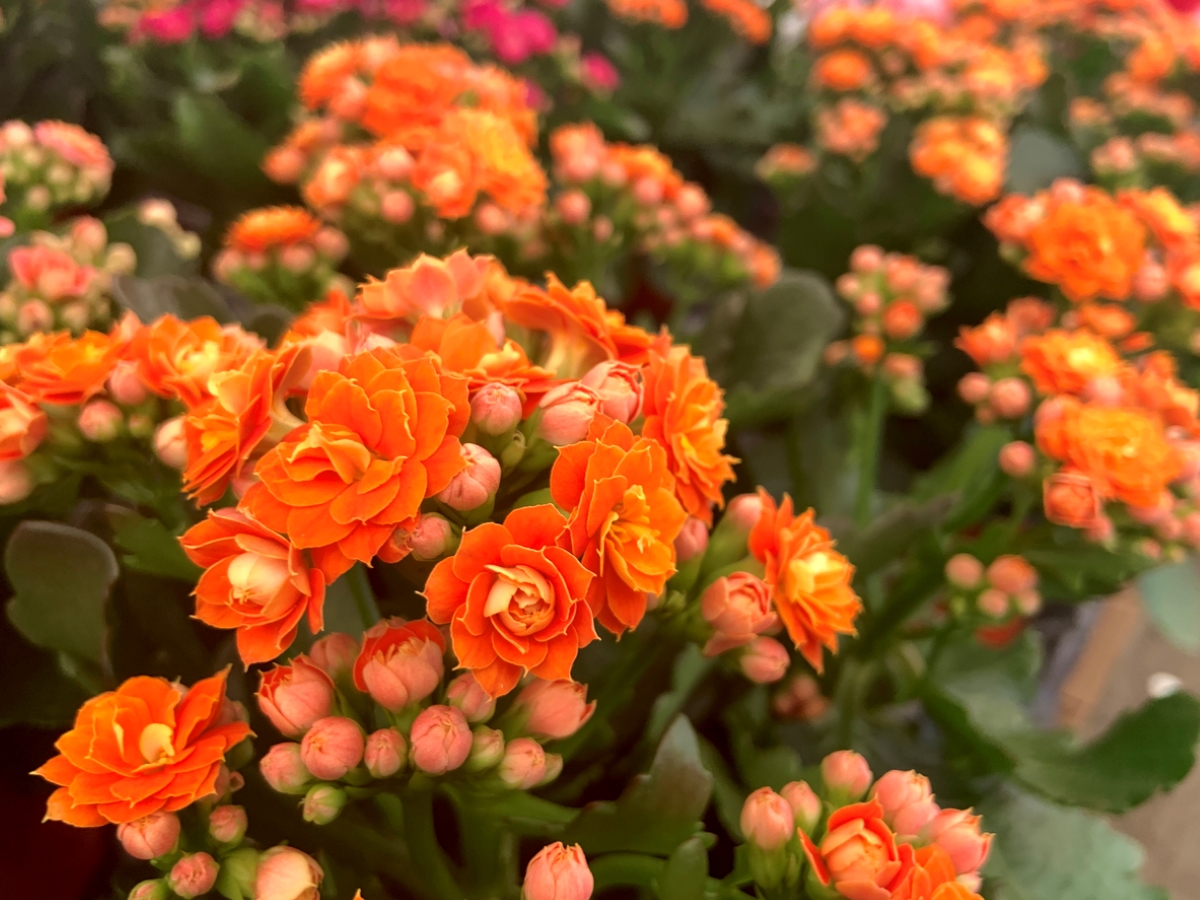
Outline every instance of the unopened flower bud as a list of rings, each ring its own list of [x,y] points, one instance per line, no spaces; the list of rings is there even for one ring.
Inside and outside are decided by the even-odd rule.
[[[741,656],[739,661],[742,672],[750,681],[761,684],[772,683],[783,678],[790,666],[790,657],[785,647],[778,641],[770,637],[758,636],[751,642]]]
[[[563,766],[563,758],[561,754],[551,753],[546,753],[545,758],[546,762],[545,767],[545,772],[541,780],[539,781],[538,786],[542,786],[550,783],[556,780],[562,772]]]
[[[364,755],[365,766],[373,778],[389,778],[401,771],[405,764],[407,753],[407,744],[403,735],[394,728],[384,728],[369,734],[366,740]]]
[[[414,721],[410,735],[410,758],[416,768],[431,775],[442,775],[463,765],[472,748],[472,735],[467,722],[461,710],[450,706],[434,705],[423,710]]]
[[[16,503],[27,498],[32,492],[35,486],[32,475],[27,465],[22,460],[6,460],[0,462],[0,505],[6,505]]]
[[[251,847],[242,847],[223,856],[217,889],[223,896],[238,895],[233,892],[238,892],[244,898],[254,898],[255,881],[260,855],[259,851]]]
[[[349,800],[344,790],[332,784],[316,784],[309,789],[304,798],[302,806],[302,816],[305,821],[319,825],[328,824],[336,819]]]
[[[923,316],[916,304],[908,300],[898,300],[889,304],[883,311],[882,323],[885,334],[893,340],[906,340],[916,335],[920,330],[923,324]]]
[[[451,551],[454,540],[453,528],[446,518],[436,513],[422,514],[418,523],[408,538],[408,545],[415,560],[431,560],[439,558]]]
[[[1036,455],[1034,449],[1029,443],[1022,441],[1015,441],[1005,444],[1001,449],[999,455],[999,465],[1002,471],[1011,477],[1018,478],[1024,478],[1032,472],[1036,461]]]
[[[540,680],[532,681],[519,695],[513,707],[525,714],[524,729],[536,737],[549,740],[562,739],[574,734],[593,716],[597,702],[586,703],[587,685],[565,680],[550,681]]]
[[[222,805],[213,809],[209,816],[209,834],[213,840],[220,844],[239,844],[245,835],[248,824],[248,818],[244,808],[236,805]]]
[[[978,372],[972,372],[963,376],[958,385],[958,393],[965,403],[976,405],[986,400],[991,388],[991,381],[986,374]]]
[[[755,493],[740,494],[731,499],[726,509],[724,519],[728,520],[736,526],[738,530],[747,533],[751,531],[757,523],[762,514],[762,499]]]
[[[591,211],[591,201],[585,193],[578,189],[571,189],[560,194],[555,200],[555,207],[564,223],[571,226],[576,226],[585,222]]]
[[[1014,595],[1022,591],[1037,587],[1037,573],[1029,563],[1020,556],[1009,554],[997,557],[986,569],[987,578],[992,586],[1008,594]]]
[[[951,584],[964,590],[972,590],[979,585],[983,575],[983,565],[976,557],[961,552],[952,557],[947,563],[945,569],[946,578]]]
[[[447,688],[447,697],[449,704],[460,709],[469,723],[476,724],[487,721],[494,713],[496,704],[494,699],[485,691],[470,671],[454,679]]]
[[[505,751],[505,741],[502,731],[484,726],[478,726],[473,732],[471,749],[465,766],[468,771],[479,772],[489,769],[499,764],[504,757]]]
[[[984,615],[994,619],[1002,619],[1008,617],[1010,610],[1010,603],[1008,594],[994,588],[988,588],[980,593],[977,603],[980,612]]]
[[[181,827],[179,819],[174,813],[164,812],[156,812],[142,818],[120,825],[117,830],[117,836],[126,852],[138,860],[151,860],[165,855],[173,850],[177,843]]]
[[[393,224],[400,225],[408,222],[412,217],[415,210],[415,204],[410,194],[402,189],[385,192],[380,199],[380,214],[384,221]]]
[[[22,337],[27,337],[35,333],[48,331],[52,329],[54,322],[53,312],[45,302],[34,299],[21,304],[17,312],[17,331]]]
[[[273,745],[260,761],[260,770],[267,783],[277,792],[288,794],[304,794],[313,778],[302,760],[301,745],[297,743],[287,742]]]
[[[703,520],[693,516],[689,516],[674,543],[677,559],[677,563],[682,564],[704,553],[707,548],[709,535],[708,527]]]
[[[871,795],[883,809],[885,822],[899,835],[915,838],[938,813],[938,808],[934,800],[929,781],[926,777],[911,771],[892,770],[884,774],[872,788]]]
[[[336,680],[350,674],[359,653],[359,643],[349,634],[333,632],[315,641],[308,654],[311,662],[322,670],[332,679]]]
[[[293,659],[289,665],[277,665],[272,669],[261,674],[260,686],[257,696],[260,709],[284,736],[298,739],[318,720],[330,715],[335,701],[334,683],[328,674],[302,653]]]
[[[256,873],[253,896],[254,900],[317,900],[319,887],[323,879],[323,871],[316,861],[303,852],[288,846],[278,846],[265,851],[260,858]]]
[[[836,807],[858,801],[866,794],[872,782],[872,773],[865,759],[860,755],[852,751],[843,750],[832,753],[821,762],[822,777],[831,800]]]
[[[599,411],[612,418],[627,424],[633,421],[640,413],[643,397],[643,388],[639,369],[631,364],[614,361],[606,361],[596,365],[583,376],[580,383],[594,391],[599,398]]]
[[[128,900],[167,900],[172,896],[172,892],[163,879],[154,879],[140,882],[129,893]]]
[[[341,778],[362,761],[365,747],[365,738],[361,726],[352,719],[339,716],[330,716],[317,720],[307,731],[301,743],[301,757],[307,770],[317,779],[332,781]]]
[[[584,439],[601,403],[599,395],[592,389],[579,382],[567,382],[554,387],[544,395],[539,405],[543,414],[539,427],[539,435],[554,446],[561,446],[576,443]]]
[[[589,900],[594,890],[594,880],[581,847],[577,845],[566,847],[560,841],[545,847],[534,856],[527,867],[522,890],[522,900]]]
[[[992,841],[992,835],[981,833],[981,817],[972,815],[970,810],[945,809],[939,812],[922,832],[922,839],[935,843],[947,852],[957,875],[968,875],[976,873],[986,861]]]
[[[471,419],[478,429],[488,435],[502,435],[512,430],[522,419],[522,404],[520,396],[515,389],[502,383],[492,382],[481,387],[471,399]]]
[[[115,402],[125,405],[137,405],[144,401],[147,396],[147,390],[140,376],[137,364],[123,359],[117,363],[109,377],[108,384],[108,389]]]
[[[463,443],[460,448],[466,467],[454,476],[448,486],[436,495],[437,499],[453,509],[463,511],[477,509],[494,496],[500,484],[501,470],[499,461],[484,448],[472,443]]]
[[[220,867],[210,854],[203,852],[183,856],[171,869],[166,879],[168,885],[173,892],[186,900],[204,895],[214,888]]]
[[[1010,419],[1022,417],[1028,410],[1031,400],[1031,393],[1028,385],[1023,379],[1015,377],[1002,378],[990,387],[989,397],[992,407],[1000,417]]]
[[[508,742],[498,770],[499,777],[509,787],[519,790],[529,790],[538,784],[544,776],[546,763],[544,751],[540,744],[530,738],[521,737]]]
[[[791,838],[796,827],[793,811],[788,801],[768,787],[763,787],[751,793],[744,803],[740,818],[740,828],[746,840],[762,850],[772,852],[784,846]]]
[[[111,441],[118,436],[124,419],[119,408],[105,400],[93,400],[83,407],[77,420],[77,424],[81,433],[87,440],[99,443]]]
[[[187,446],[184,431],[184,416],[179,416],[167,420],[157,428],[154,438],[154,450],[159,459],[169,467],[181,470],[187,466]]]
[[[781,795],[791,807],[796,826],[807,834],[812,835],[820,821],[822,813],[822,804],[820,799],[806,781],[787,783],[781,790]]]

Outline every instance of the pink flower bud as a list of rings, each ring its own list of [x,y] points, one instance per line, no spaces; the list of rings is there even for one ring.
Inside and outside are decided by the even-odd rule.
[[[302,817],[304,821],[319,825],[328,824],[335,820],[346,805],[349,798],[344,790],[332,784],[317,784],[312,786],[306,794],[302,804]]]
[[[209,892],[215,885],[219,869],[217,862],[207,853],[202,852],[183,856],[172,868],[166,879],[168,885],[174,893],[187,900],[201,896]]]
[[[1042,599],[1040,593],[1034,589],[1029,589],[1016,593],[1015,600],[1018,611],[1024,616],[1028,617],[1036,615],[1041,610],[1042,604]]]
[[[34,299],[21,304],[17,312],[17,330],[20,335],[27,337],[35,333],[50,331],[54,323],[54,316],[52,310],[44,301]]]
[[[768,787],[763,787],[751,793],[744,803],[740,818],[740,828],[747,841],[767,852],[778,850],[790,840],[796,827],[793,811],[788,801]]]
[[[1134,282],[1135,294],[1138,300],[1145,303],[1152,303],[1161,300],[1166,294],[1170,286],[1169,278],[1165,268],[1160,264],[1153,262],[1145,262],[1135,275]]]
[[[611,239],[615,228],[613,221],[608,216],[598,216],[594,221],[592,231],[593,237],[596,242],[600,244],[604,244]]]
[[[705,591],[701,600],[701,613],[716,632],[705,645],[704,655],[712,656],[752,642],[756,636],[771,629],[778,624],[778,617],[771,609],[771,590],[765,582],[750,573],[738,571],[716,579]]]
[[[28,497],[34,489],[33,477],[28,467],[20,460],[6,460],[0,462],[0,505],[6,505],[18,502]]]
[[[1010,612],[1010,603],[1008,594],[994,588],[988,588],[981,592],[978,598],[977,603],[980,612],[989,618],[998,619],[1007,618]]]
[[[986,860],[991,847],[992,835],[980,832],[981,817],[971,815],[971,811],[947,809],[940,812],[926,826],[922,833],[924,840],[935,843],[948,853],[957,875],[969,875],[978,872]]]
[[[821,763],[821,772],[826,787],[836,805],[842,805],[860,800],[866,793],[872,782],[872,773],[865,759],[855,752],[843,750],[828,755]]]
[[[471,398],[471,420],[483,433],[494,436],[504,434],[515,428],[522,418],[522,404],[520,396],[513,387],[497,382],[486,384]]]
[[[476,225],[483,234],[491,236],[501,235],[510,228],[510,217],[505,211],[493,203],[481,203],[477,209],[474,216]]]
[[[895,340],[906,340],[916,335],[921,329],[924,319],[923,315],[915,303],[909,300],[896,300],[889,304],[883,312],[882,323],[885,334]]]
[[[154,450],[159,459],[169,467],[181,470],[187,466],[187,446],[184,431],[184,416],[179,416],[167,420],[157,428],[154,438]]]
[[[119,435],[123,420],[122,413],[115,405],[105,400],[93,400],[83,407],[78,417],[77,424],[81,433],[87,440],[99,443],[111,441]]]
[[[987,375],[979,372],[972,372],[963,376],[958,385],[958,392],[961,398],[968,404],[975,405],[981,403],[986,399],[991,388],[991,382]]]
[[[892,770],[884,774],[872,788],[871,796],[883,807],[885,822],[899,835],[915,838],[938,813],[928,778],[911,771]]]
[[[567,680],[547,681],[538,679],[532,682],[519,694],[514,707],[526,714],[524,729],[537,738],[552,740],[566,738],[577,732],[592,716],[597,702],[587,703],[586,698],[587,686]]]
[[[286,742],[273,745],[260,761],[260,770],[267,783],[277,792],[288,794],[301,794],[305,792],[307,784],[312,780],[312,776],[306,768],[301,755],[301,744]]]
[[[736,526],[738,530],[747,533],[753,529],[761,516],[762,510],[762,499],[755,493],[749,493],[736,496],[729,501],[726,509],[724,518]]]
[[[168,900],[172,895],[164,880],[160,879],[141,881],[130,891],[127,900]]]
[[[475,724],[486,722],[495,712],[495,699],[488,695],[470,671],[452,680],[447,689],[447,697],[449,704],[461,710],[468,722]]]
[[[545,768],[545,773],[537,786],[547,785],[557,779],[561,773],[563,768],[563,758],[561,754],[551,753],[546,753],[545,756],[546,763]]]
[[[653,177],[647,176],[639,179],[634,185],[632,193],[635,200],[638,204],[647,207],[656,205],[663,201],[663,185]]]
[[[376,623],[364,635],[363,648],[355,665],[355,683],[388,711],[397,712],[410,704],[422,700],[434,691],[442,679],[444,668],[444,641],[438,631],[427,622],[404,623],[402,619],[390,619]]]
[[[619,421],[627,424],[633,421],[640,413],[643,397],[643,389],[639,369],[631,364],[614,361],[606,361],[596,365],[581,377],[581,384],[595,391],[600,399],[599,411]]]
[[[540,436],[553,445],[560,446],[576,443],[584,439],[591,423],[600,407],[601,399],[596,391],[577,381],[564,383],[553,388],[544,395],[539,405],[543,413],[538,432]]]
[[[246,832],[248,824],[248,817],[243,807],[235,805],[223,805],[215,808],[209,815],[209,834],[217,843],[226,844],[236,844],[242,840]]]
[[[323,879],[323,872],[320,866],[307,854],[288,846],[280,846],[269,849],[261,856],[255,877],[254,900],[317,900],[320,885]]]
[[[304,245],[292,245],[282,249],[279,254],[279,263],[287,271],[294,274],[304,274],[312,268],[316,261],[316,254],[312,247]]]
[[[983,576],[983,564],[976,558],[968,554],[961,553],[952,557],[946,564],[945,573],[947,580],[953,585],[965,590],[972,590],[978,586]]]
[[[1200,512],[1193,512],[1186,515],[1182,521],[1182,535],[1184,540],[1194,548],[1200,548]]]
[[[472,735],[465,717],[461,710],[450,706],[434,705],[423,710],[414,721],[410,735],[410,757],[415,767],[428,774],[442,775],[463,765],[472,748]]]
[[[884,255],[880,247],[873,245],[863,245],[856,248],[852,253],[850,260],[850,267],[853,271],[861,273],[872,273],[880,269],[883,263]]]
[[[139,860],[151,860],[165,855],[173,850],[177,843],[181,828],[179,819],[174,813],[164,812],[156,812],[147,816],[119,826],[117,830],[117,837],[128,854]]]
[[[318,720],[329,716],[333,708],[335,693],[333,681],[325,671],[317,666],[306,656],[302,654],[294,658],[290,665],[279,665],[262,673],[257,697],[260,709],[285,737],[299,738]]]
[[[704,190],[698,185],[691,183],[685,183],[677,192],[674,202],[681,218],[688,221],[707,214],[712,206]]]
[[[329,781],[340,779],[362,761],[365,747],[365,738],[361,726],[352,719],[339,716],[328,716],[316,721],[305,734],[301,744],[301,757],[306,767],[313,776],[319,779]]]
[[[792,811],[796,826],[807,834],[812,835],[820,821],[822,813],[822,803],[820,799],[806,781],[786,783],[781,792],[781,796],[786,800]]]
[[[682,564],[704,553],[707,548],[709,536],[708,527],[703,520],[689,515],[674,543],[677,559],[677,563]]]
[[[322,228],[314,238],[314,247],[322,257],[335,262],[340,261],[348,252],[348,240],[342,232],[334,228]]]
[[[422,514],[416,526],[408,537],[408,546],[414,558],[418,560],[434,560],[451,551],[454,536],[453,529],[447,519],[435,513]]]
[[[790,657],[785,647],[779,642],[771,638],[759,636],[753,639],[739,660],[742,673],[750,680],[758,684],[772,683],[783,678],[790,664]]]
[[[117,363],[109,377],[108,384],[108,389],[115,402],[125,405],[137,405],[144,401],[147,396],[147,390],[142,380],[136,363],[124,360]]]
[[[1002,471],[1011,477],[1018,478],[1023,478],[1029,475],[1032,471],[1036,461],[1036,455],[1034,449],[1029,443],[1022,441],[1014,441],[1006,444],[1001,448],[999,455],[999,465]]]
[[[528,790],[540,783],[545,774],[546,768],[545,752],[539,743],[530,738],[521,737],[508,742],[498,772],[500,779],[509,787],[519,790]]]
[[[1119,380],[1113,376],[1098,376],[1090,380],[1085,386],[1083,393],[1084,399],[1102,406],[1119,406],[1125,401],[1125,391]]]
[[[394,728],[384,728],[370,734],[365,741],[364,764],[373,778],[389,778],[401,771],[406,761],[407,745],[404,736]]]
[[[1023,379],[1015,377],[1002,378],[992,385],[989,396],[992,407],[1000,417],[1009,419],[1021,417],[1028,411],[1031,400],[1031,394],[1029,386]]]
[[[384,193],[380,200],[380,214],[383,220],[391,224],[399,225],[407,223],[412,217],[415,210],[415,204],[410,194],[403,190],[394,190]]]
[[[337,679],[350,674],[360,651],[358,642],[348,634],[334,632],[327,635],[314,642],[308,654],[311,662],[322,670],[332,679]]]
[[[1033,567],[1020,556],[1008,554],[997,557],[987,568],[987,577],[992,586],[1008,594],[1016,594],[1021,591],[1037,587],[1037,574]]]
[[[412,170],[414,163],[413,158],[405,148],[398,146],[390,146],[379,154],[375,161],[375,165],[378,172],[382,177],[390,181],[402,181],[408,178]]]
[[[455,475],[448,486],[436,495],[437,499],[455,510],[464,511],[476,509],[493,497],[498,489],[501,477],[501,468],[498,460],[484,448],[472,443],[463,443],[460,448],[467,467]]]
[[[591,211],[591,202],[588,196],[582,191],[578,189],[571,189],[560,194],[555,200],[555,207],[564,223],[571,226],[581,225],[588,217]]]
[[[566,847],[560,841],[545,847],[534,856],[527,867],[522,890],[523,900],[589,900],[594,890],[594,880],[581,847],[577,845]]]
[[[466,765],[467,770],[473,772],[480,772],[498,765],[505,755],[505,742],[503,732],[482,725],[474,730],[472,738],[472,745]]]

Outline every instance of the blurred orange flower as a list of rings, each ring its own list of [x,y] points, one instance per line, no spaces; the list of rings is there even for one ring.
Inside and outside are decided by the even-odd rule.
[[[264,344],[260,338],[244,331],[237,325],[222,326],[212,317],[202,317],[185,322],[172,315],[166,315],[136,334],[126,356],[138,364],[139,372],[147,388],[159,396],[181,400],[190,410],[211,397],[208,384],[211,375],[238,367]]]
[[[1116,377],[1120,372],[1124,363],[1107,340],[1088,331],[1067,331],[1053,329],[1043,334],[1026,337],[1020,344],[1021,369],[1032,378],[1037,390],[1044,395],[1063,393],[1079,395],[1096,377]]]

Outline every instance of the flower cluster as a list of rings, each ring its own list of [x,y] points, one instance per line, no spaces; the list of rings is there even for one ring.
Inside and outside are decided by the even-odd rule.
[[[943,809],[936,803],[928,779],[914,772],[889,771],[876,781],[864,758],[850,751],[837,751],[822,760],[820,791],[803,781],[787,783],[778,794],[767,786],[748,795],[741,812],[740,827],[746,840],[751,873],[756,884],[766,892],[804,888],[808,896],[910,900],[979,900],[980,872],[990,850],[991,836],[980,831],[981,819],[969,810]]]
[[[888,383],[896,406],[910,412],[921,412],[929,403],[923,380],[922,349],[918,340],[927,317],[945,309],[950,301],[946,292],[950,274],[941,267],[924,265],[912,257],[894,253],[884,253],[878,246],[866,245],[855,249],[850,261],[851,271],[837,281],[837,292],[854,309],[853,338],[835,342],[826,349],[825,360],[833,365],[847,359],[869,374],[879,373]]]
[[[78,126],[58,121],[42,121],[31,126],[22,121],[12,120],[0,125],[0,218],[0,237],[13,232],[12,219],[22,230],[47,225],[56,209],[73,206],[84,206],[108,193],[114,165],[106,147],[99,139]]]
[[[1042,601],[1037,589],[1038,577],[1036,570],[1022,557],[1010,554],[1000,555],[985,568],[977,558],[967,553],[960,553],[952,557],[947,563],[945,572],[947,581],[952,588],[951,611],[960,618],[978,613],[988,620],[1004,622],[1016,615],[1032,617],[1041,609]]]
[[[770,40],[773,29],[773,21],[769,12],[752,0],[700,0],[701,7],[712,16],[724,20],[739,36],[753,44],[765,44]],[[685,0],[605,0],[609,11],[618,18],[630,22],[645,22],[673,30],[681,29],[689,20],[689,9]]]

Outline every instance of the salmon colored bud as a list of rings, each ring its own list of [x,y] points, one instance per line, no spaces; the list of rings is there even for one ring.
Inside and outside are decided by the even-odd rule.
[[[522,416],[522,400],[516,390],[505,384],[494,382],[485,385],[477,391],[471,400],[471,421],[484,433],[490,435],[501,435],[510,431],[520,423]]]
[[[332,679],[337,679],[350,674],[360,651],[358,642],[348,634],[333,632],[315,641],[308,654],[311,663],[321,669]]]
[[[312,268],[316,261],[316,253],[311,247],[303,245],[294,245],[283,248],[279,253],[279,263],[287,271],[294,274],[303,274]]]
[[[593,237],[596,242],[601,244],[605,243],[611,239],[614,233],[615,227],[611,219],[606,216],[599,216],[594,220],[592,231]]]
[[[997,557],[987,568],[986,575],[992,586],[1008,594],[1014,594],[1036,587],[1037,581],[1037,574],[1033,567],[1020,556],[1008,554]]]
[[[747,572],[735,572],[715,580],[705,591],[701,600],[701,612],[715,633],[704,646],[705,656],[714,656],[727,650],[750,643],[756,636],[775,627],[780,620],[771,607],[771,589],[763,580]]]
[[[482,203],[477,209],[474,216],[476,225],[484,235],[495,236],[502,234],[510,228],[510,219],[508,214],[494,203]]]
[[[589,900],[594,890],[594,880],[581,847],[577,845],[566,847],[560,841],[545,847],[534,856],[527,867],[522,890],[522,900]]]
[[[118,403],[125,405],[136,405],[144,401],[147,395],[147,391],[139,373],[137,364],[129,361],[120,361],[116,365],[109,377],[107,386],[112,398]]]
[[[481,772],[498,765],[505,755],[505,742],[503,732],[484,726],[480,726],[475,729],[472,736],[472,744],[466,765],[467,770],[473,772]]]
[[[967,404],[976,405],[986,400],[991,388],[991,381],[984,373],[973,372],[964,375],[958,384],[958,394]]]
[[[531,738],[519,737],[507,743],[498,771],[499,778],[509,787],[519,790],[529,790],[541,782],[545,774],[546,768],[545,753],[541,745]]]
[[[385,192],[380,199],[380,214],[384,221],[396,225],[406,224],[412,217],[415,210],[415,204],[410,194],[402,189]]]
[[[675,197],[675,205],[681,218],[686,222],[707,214],[711,208],[711,202],[702,188],[698,185],[686,182],[678,191]]]
[[[315,248],[322,257],[336,262],[344,258],[349,249],[348,240],[342,232],[333,228],[322,228],[313,239]]]
[[[391,181],[402,181],[408,178],[414,165],[414,160],[407,150],[398,146],[391,146],[379,154],[375,161],[376,170],[384,178]]]
[[[248,818],[244,808],[236,805],[223,805],[215,808],[209,815],[209,834],[215,842],[222,844],[239,844],[245,835],[248,825]]]
[[[1174,495],[1167,491],[1163,491],[1156,503],[1149,506],[1138,506],[1127,503],[1127,509],[1132,519],[1141,524],[1149,526],[1156,526],[1161,524],[1172,516],[1174,505]]]
[[[782,679],[790,666],[790,658],[786,649],[781,643],[771,638],[762,636],[754,638],[739,660],[742,673],[751,681],[759,684],[772,683]]]
[[[748,493],[735,496],[730,500],[727,506],[724,518],[736,526],[739,531],[749,533],[758,522],[762,512],[762,499],[757,493]]]
[[[1144,303],[1153,303],[1161,300],[1167,293],[1170,283],[1166,269],[1162,265],[1152,262],[1146,262],[1136,273],[1134,279],[1134,292],[1138,300]]]
[[[929,824],[938,813],[928,778],[911,771],[892,770],[884,774],[872,788],[871,795],[882,807],[884,821],[899,835],[915,837]]]
[[[168,900],[173,896],[165,881],[160,879],[142,881],[132,889],[128,896],[128,900]]]
[[[450,706],[434,705],[423,710],[414,721],[410,735],[410,758],[416,768],[431,775],[442,775],[463,765],[471,751],[472,735],[465,717],[461,710]]]
[[[935,843],[948,853],[957,875],[969,875],[977,873],[986,861],[992,841],[992,835],[980,832],[981,817],[972,815],[970,810],[965,811],[948,809],[938,813],[922,832],[922,838]]]
[[[1032,589],[1019,592],[1015,597],[1017,608],[1021,615],[1028,617],[1036,615],[1042,609],[1042,599],[1038,591]]]
[[[852,751],[842,750],[829,755],[821,762],[821,773],[831,801],[836,807],[855,802],[864,797],[871,785],[873,778],[870,768],[862,756]]]
[[[1028,385],[1022,378],[1010,377],[1001,379],[992,385],[989,395],[990,402],[997,414],[1003,418],[1017,418],[1022,416],[1028,411],[1031,400],[1031,393]]]
[[[306,767],[315,778],[328,781],[338,780],[362,762],[365,746],[365,737],[361,726],[352,719],[339,716],[328,716],[314,722],[305,735],[301,743],[301,757]]]
[[[277,792],[288,794],[304,794],[312,778],[303,761],[300,744],[289,742],[273,745],[260,761],[259,766],[264,779]]]
[[[709,536],[708,526],[700,519],[689,515],[674,543],[677,564],[682,564],[704,553],[707,548]]]
[[[407,751],[407,743],[403,735],[394,728],[384,728],[371,733],[366,740],[364,754],[364,764],[373,778],[389,778],[401,771],[406,761]]]
[[[822,813],[822,803],[820,799],[810,786],[804,781],[787,783],[782,789],[781,794],[791,808],[796,826],[807,834],[814,833],[820,821]]]
[[[440,632],[428,622],[420,621],[409,623],[394,618],[376,623],[364,635],[363,648],[355,665],[354,676],[357,687],[366,692],[378,703],[391,712],[398,712],[409,704],[418,702],[431,694],[441,681],[444,670],[443,656],[445,644]]]
[[[577,226],[586,221],[591,211],[591,202],[589,198],[582,190],[572,189],[561,193],[555,200],[555,207],[564,223],[571,226]]]
[[[563,680],[547,681],[538,679],[534,681],[521,691],[515,702],[515,708],[525,713],[524,730],[536,737],[547,740],[563,739],[576,733],[593,716],[597,702],[588,703],[586,699],[587,686],[576,682]]]
[[[408,546],[415,559],[425,561],[438,559],[451,551],[454,545],[454,531],[448,520],[435,512],[421,515],[417,525],[408,537]]]
[[[610,417],[627,424],[633,421],[640,412],[643,399],[643,389],[639,369],[629,364],[615,361],[606,361],[595,366],[582,377],[581,383],[596,392],[600,399],[599,411]]]
[[[44,301],[34,299],[21,304],[17,312],[17,330],[20,335],[27,337],[35,333],[50,331],[54,323],[54,316],[52,310]]]
[[[166,855],[176,848],[181,828],[180,821],[174,813],[166,812],[157,812],[148,816],[120,825],[117,830],[117,836],[126,852],[138,860],[151,860]]]
[[[862,291],[863,287],[862,281],[855,274],[845,273],[838,277],[835,283],[835,288],[838,295],[847,300],[854,300],[858,294]]]
[[[1036,461],[1035,449],[1028,443],[1023,441],[1014,441],[1006,444],[1001,448],[999,455],[999,465],[1002,471],[1011,477],[1018,478],[1024,478],[1032,472]]]
[[[972,590],[979,585],[983,575],[983,565],[978,559],[968,554],[960,553],[952,557],[946,564],[945,573],[947,580],[954,585],[965,590]]]
[[[1047,520],[1053,523],[1086,530],[1094,527],[1103,517],[1103,503],[1095,484],[1090,477],[1081,472],[1061,471],[1047,478],[1043,485],[1044,510]]]
[[[335,691],[331,677],[302,653],[294,658],[289,665],[277,665],[270,670],[262,673],[257,697],[260,710],[285,737],[299,738],[318,720],[329,716],[333,708]]]
[[[32,493],[34,486],[33,478],[27,466],[20,460],[6,460],[0,462],[0,505],[6,505],[18,502],[25,499]]]
[[[186,900],[204,895],[214,888],[220,867],[210,854],[201,852],[183,856],[171,869],[166,878],[167,884],[174,893]]]
[[[1181,523],[1182,527],[1182,536],[1184,541],[1194,548],[1200,548],[1200,512],[1193,512],[1185,516]]]
[[[87,440],[99,443],[111,441],[118,436],[124,420],[120,409],[106,400],[92,400],[80,412],[77,422],[80,432]]]
[[[638,180],[633,186],[632,194],[635,200],[639,205],[647,207],[654,206],[662,202],[663,196],[663,185],[653,177],[647,176]]]
[[[747,841],[767,852],[774,851],[784,846],[791,838],[796,826],[792,808],[787,800],[767,786],[753,792],[747,797],[740,815],[740,828]]]
[[[253,899],[258,900],[317,900],[323,876],[322,868],[307,854],[288,846],[280,846],[269,849],[261,856],[255,877]]]
[[[273,181],[283,184],[295,183],[301,176],[305,167],[305,158],[302,152],[294,148],[285,146],[276,148],[267,155],[263,162],[263,169],[266,175]]]
[[[988,588],[981,592],[977,600],[979,611],[990,618],[999,619],[1008,618],[1010,611],[1010,604],[1009,595],[994,588]]]
[[[543,414],[538,430],[539,436],[555,446],[569,445],[583,440],[601,404],[601,398],[594,390],[577,382],[568,382],[557,386],[546,393],[539,405]]]
[[[880,310],[882,306],[882,299],[879,294],[872,291],[863,294],[854,301],[854,309],[860,316],[869,317],[876,315]]]
[[[852,253],[850,260],[850,268],[854,271],[860,273],[872,273],[880,269],[883,263],[884,255],[882,249],[873,245],[864,245],[856,248]]]
[[[302,804],[302,818],[307,822],[318,825],[327,825],[336,819],[347,804],[349,798],[344,790],[332,784],[316,784],[309,789]]]
[[[1119,406],[1125,401],[1125,391],[1118,379],[1113,376],[1099,376],[1090,380],[1084,388],[1083,395],[1084,399],[1103,406]]]
[[[475,724],[486,722],[495,712],[495,699],[485,692],[472,672],[468,672],[454,679],[447,688],[447,699],[450,705],[459,708],[468,722]]]
[[[923,316],[920,310],[914,302],[907,300],[898,300],[889,304],[884,311],[882,322],[884,331],[888,337],[894,340],[906,340],[916,335],[921,329],[923,322]]]
[[[182,470],[187,466],[187,446],[184,431],[184,417],[179,416],[167,420],[158,427],[154,436],[154,449],[157,456],[163,463],[172,468]]]
[[[461,511],[475,510],[494,496],[500,484],[501,470],[499,461],[483,447],[470,443],[462,443],[460,451],[467,466],[453,477],[449,485],[436,495],[437,499],[453,509]]]

